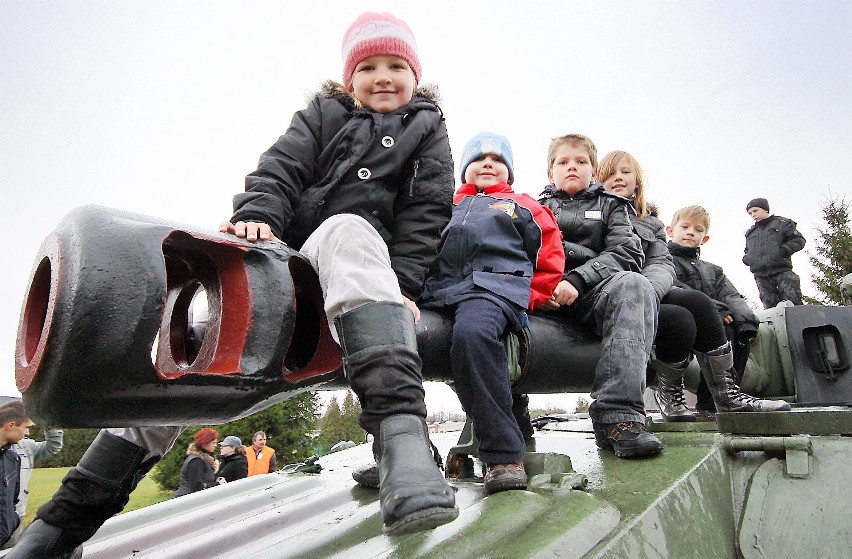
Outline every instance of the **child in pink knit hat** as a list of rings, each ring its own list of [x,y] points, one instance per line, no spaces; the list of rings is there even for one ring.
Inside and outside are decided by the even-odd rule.
[[[406,23],[387,13],[365,12],[347,29],[342,43],[343,83],[327,82],[306,108],[296,113],[288,130],[260,159],[259,168],[247,176],[245,192],[234,196],[234,216],[219,229],[250,241],[281,239],[302,254],[316,270],[324,293],[326,316],[343,351],[346,377],[362,404],[360,423],[374,438],[373,449],[379,468],[381,510],[386,532],[396,534],[436,527],[458,516],[453,492],[433,460],[425,422],[426,410],[414,325],[420,314],[415,302],[421,292],[425,275],[436,254],[441,232],[450,219],[454,185],[453,166],[448,139],[435,89],[418,88],[422,69],[414,36]]]
[[[245,192],[234,196],[234,214],[219,230],[253,242],[283,240],[316,270],[325,298],[325,312],[343,352],[345,376],[362,404],[361,424],[374,438],[373,450],[379,466],[381,511],[386,533],[397,534],[433,528],[458,517],[454,493],[433,459],[425,422],[426,408],[414,326],[420,315],[416,304],[427,270],[436,256],[440,233],[450,219],[454,186],[453,165],[446,129],[435,89],[417,88],[422,68],[410,27],[390,14],[364,13],[348,28],[343,43],[344,83],[326,82],[305,109],[296,112],[288,130],[260,158],[258,168],[246,177]],[[73,469],[12,552],[17,557],[51,557],[73,552],[109,518],[121,511],[137,481],[164,455],[180,432],[180,427],[134,427],[102,430],[80,461],[101,472]]]

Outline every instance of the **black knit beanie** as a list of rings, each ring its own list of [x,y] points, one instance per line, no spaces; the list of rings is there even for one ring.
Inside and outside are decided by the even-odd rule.
[[[751,207],[758,207],[763,209],[769,213],[769,204],[766,198],[755,198],[749,202],[746,208],[747,212]]]

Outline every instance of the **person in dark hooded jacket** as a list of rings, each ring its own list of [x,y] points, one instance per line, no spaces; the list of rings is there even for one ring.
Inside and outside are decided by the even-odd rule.
[[[645,198],[645,177],[637,160],[629,152],[615,151],[606,155],[601,162],[598,176],[607,191],[627,198],[635,212],[632,224],[641,240],[645,261],[642,273],[653,285],[659,299],[658,326],[655,338],[655,351],[651,366],[657,375],[656,399],[663,417],[669,421],[695,421],[695,416],[687,406],[684,398],[683,375],[694,353],[699,356],[702,378],[698,393],[698,410],[714,416],[717,409],[724,411],[766,411],[774,406],[783,407],[785,403],[759,400],[743,393],[732,382],[713,383],[713,373],[708,365],[711,360],[706,354],[728,346],[722,318],[717,312],[715,302],[703,292],[678,283],[672,257],[665,242],[665,226],[652,212]],[[717,390],[712,395],[709,386],[714,386]],[[726,370],[725,376],[732,374]]]
[[[251,242],[284,240],[307,260],[317,273],[331,330],[343,350],[345,376],[362,404],[361,425],[374,437],[374,451],[380,470],[380,507],[386,533],[397,534],[433,528],[458,517],[454,494],[434,460],[427,435],[425,395],[414,327],[420,311],[414,302],[421,292],[426,270],[436,256],[440,233],[450,218],[453,188],[453,165],[446,127],[433,89],[418,86],[422,72],[416,42],[408,25],[390,14],[366,12],[350,26],[343,38],[343,84],[328,83],[304,110],[296,112],[286,133],[260,157],[259,167],[246,178],[245,192],[235,196],[233,216],[219,230]],[[138,482],[173,444],[183,426],[103,429],[51,500],[40,508],[37,519],[24,534],[8,559],[64,557],[73,552],[109,518],[120,511]]]

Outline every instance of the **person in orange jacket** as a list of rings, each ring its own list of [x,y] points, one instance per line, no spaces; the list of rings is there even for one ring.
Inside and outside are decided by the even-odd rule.
[[[258,431],[253,435],[251,448],[247,449],[246,455],[248,462],[248,476],[270,473],[274,472],[276,468],[276,460],[275,449],[266,445],[267,437],[266,433],[262,431]]]

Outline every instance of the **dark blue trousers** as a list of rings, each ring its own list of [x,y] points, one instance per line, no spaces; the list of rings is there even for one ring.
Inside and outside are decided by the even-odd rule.
[[[479,443],[479,459],[487,464],[500,464],[520,462],[525,454],[525,446],[522,434],[512,413],[512,397],[506,353],[501,339],[508,325],[508,320],[502,308],[495,302],[487,298],[474,297],[461,302],[456,306],[452,340],[451,357],[456,392],[465,411],[472,417],[475,433]]]

